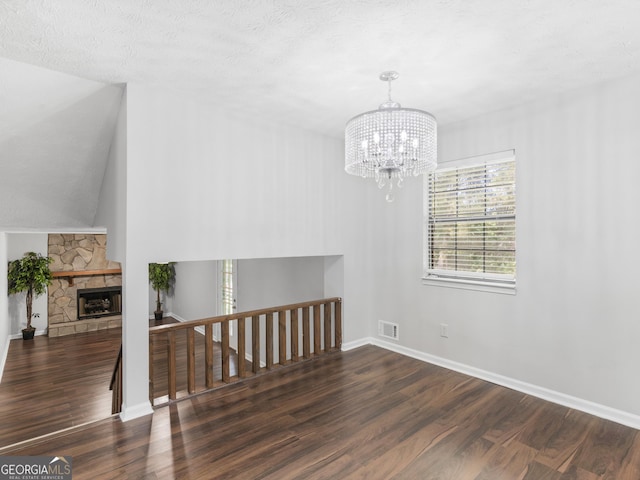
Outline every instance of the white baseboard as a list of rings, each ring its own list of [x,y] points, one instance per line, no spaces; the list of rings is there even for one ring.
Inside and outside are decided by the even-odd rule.
[[[170,316],[174,318],[179,322],[186,322],[187,320],[173,313],[167,313],[166,317],[167,316]],[[204,336],[205,334],[205,330],[204,326],[199,326],[194,329],[196,332]]]
[[[149,415],[155,413],[150,403],[147,401],[130,407],[127,407],[124,403],[122,406],[122,410],[119,416],[122,421],[125,422],[144,416]]]
[[[253,358],[252,353],[246,352],[245,355],[245,359],[250,362],[253,363]],[[262,361],[261,359],[260,364],[260,368],[266,368],[266,361]]]
[[[413,358],[493,383],[554,403],[640,430],[640,416],[593,402],[508,377],[440,357],[415,350],[396,344],[372,337],[367,337],[343,344],[342,350],[346,351],[370,344]]]
[[[180,321],[185,321],[184,319],[180,320],[179,317],[171,312],[165,312],[167,313],[163,313],[163,317],[173,317]],[[155,320],[155,315],[156,314],[153,313],[149,314],[149,320]]]
[[[347,351],[367,345],[371,344],[375,344],[375,339],[371,337],[364,337],[366,338],[359,339],[351,342],[343,343],[341,349],[343,351]]]

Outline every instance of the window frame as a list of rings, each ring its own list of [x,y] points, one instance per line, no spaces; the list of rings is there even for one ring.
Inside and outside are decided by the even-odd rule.
[[[517,267],[513,275],[486,273],[475,274],[474,272],[462,273],[452,270],[430,269],[431,250],[430,235],[430,194],[431,174],[424,175],[423,192],[423,271],[422,284],[449,287],[508,294],[516,294],[516,279]],[[440,162],[435,172],[484,165],[513,161],[515,166],[515,150],[508,150],[489,154],[476,156],[445,162]],[[514,172],[514,202],[517,202],[517,172]],[[515,228],[516,240],[517,242],[517,204],[513,217]],[[517,247],[515,252],[517,265]]]

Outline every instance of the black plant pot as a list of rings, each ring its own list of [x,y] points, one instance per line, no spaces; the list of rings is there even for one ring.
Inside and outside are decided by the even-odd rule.
[[[35,331],[36,329],[32,327],[30,328],[26,328],[22,330],[23,341],[24,340],[30,340],[34,338]]]
[[[157,310],[154,312],[155,320],[162,320],[163,318],[163,311],[161,310]]]

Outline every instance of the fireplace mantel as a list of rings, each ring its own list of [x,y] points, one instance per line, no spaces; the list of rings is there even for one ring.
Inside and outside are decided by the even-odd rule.
[[[108,275],[121,274],[123,270],[119,269],[100,269],[96,270],[69,271],[60,271],[52,272],[52,277],[57,278],[67,278],[70,286],[74,285],[73,284],[73,277],[82,276]]]
[[[122,315],[109,315],[78,319],[78,290],[99,288],[122,287],[122,267],[120,263],[108,260],[106,256],[107,234],[86,234],[49,234],[48,243],[48,255],[52,260],[52,282],[48,289],[48,336],[53,337],[83,333],[121,327]]]

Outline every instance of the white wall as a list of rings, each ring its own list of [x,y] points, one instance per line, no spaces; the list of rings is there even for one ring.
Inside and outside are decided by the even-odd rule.
[[[237,312],[324,298],[325,282],[325,257],[290,257],[282,258],[242,259],[237,261],[237,268],[235,274],[237,283],[236,300]],[[219,315],[218,303],[219,297],[218,261],[176,262],[176,279],[174,291],[166,301],[170,304],[171,312],[184,320],[192,320]],[[336,279],[331,291],[337,292],[342,279],[341,271],[331,275]],[[155,291],[150,290],[150,309],[155,309]]]
[[[371,297],[379,313],[370,320],[385,319],[400,323],[400,345],[628,413],[640,416],[640,383],[635,381],[640,360],[640,324],[637,313],[637,272],[640,268],[639,227],[636,208],[640,203],[640,190],[637,184],[640,177],[640,78],[633,76],[440,128],[439,157],[443,161],[515,148],[517,167],[517,294],[513,296],[422,285],[420,280],[422,260],[422,198],[419,186],[408,186],[389,215],[380,219],[375,249],[388,254],[377,257],[378,279]],[[439,337],[439,323],[449,324],[449,338]]]
[[[323,258],[324,268],[324,298],[337,297],[343,297],[344,293],[344,256],[327,256]]]
[[[218,261],[181,262],[175,263],[176,279],[173,297],[169,297],[171,312],[183,320],[193,320],[211,317],[218,315],[218,281],[217,277]]]
[[[237,305],[238,311],[245,311],[324,298],[324,257],[291,257],[289,258],[254,259],[237,260],[237,276],[238,282]]]
[[[107,246],[107,257],[111,260],[120,262],[122,266],[122,278],[123,300],[122,310],[123,320],[123,401],[121,417],[126,420],[152,412],[148,398],[144,398],[140,384],[148,382],[148,376],[140,366],[148,362],[148,315],[146,305],[148,294],[148,288],[141,290],[140,285],[148,281],[148,267],[141,252],[141,245],[128,236],[137,234],[135,230],[129,228],[131,222],[135,223],[128,214],[128,200],[144,202],[144,197],[139,197],[136,185],[129,180],[128,149],[129,129],[128,120],[128,86],[123,94],[108,160],[105,170],[94,225],[106,228],[108,237]]]
[[[32,251],[47,257],[48,251],[48,235],[43,233],[10,233],[6,234],[7,240],[7,260],[10,261],[20,258],[27,252]],[[17,335],[21,334],[21,330],[26,327],[26,292],[10,295],[8,301],[9,330],[11,335]],[[47,292],[33,299],[33,314],[39,314],[39,318],[32,318],[32,324],[36,329],[36,335],[45,333],[48,323]]]
[[[130,84],[127,88],[126,259],[123,276],[125,284],[125,365],[129,378],[125,374],[125,402],[128,391],[132,402],[145,403],[147,396],[147,371],[135,367],[144,364],[149,348],[138,339],[126,342],[127,335],[144,336],[148,307],[147,263],[151,261],[193,261],[226,258],[262,258],[304,256],[345,255],[345,302],[345,338],[356,339],[369,332],[369,298],[365,287],[372,282],[370,275],[372,252],[366,250],[368,229],[372,227],[367,202],[373,191],[359,178],[347,176],[343,169],[343,141],[295,128],[258,120],[246,120],[187,94]],[[127,368],[127,351],[132,359]]]
[[[237,260],[237,276],[238,282],[237,305],[238,311],[245,311],[320,299],[324,298],[324,257],[293,257],[289,258],[255,259]],[[278,329],[277,316],[273,323],[273,336],[275,344],[273,354],[275,363],[279,360]],[[246,352],[251,352],[253,332],[248,328],[246,340]],[[266,337],[266,325],[261,320],[260,331],[261,343]],[[266,361],[266,352],[262,350],[260,359],[263,365]],[[290,355],[290,346],[284,345],[288,355]],[[303,331],[299,330],[299,336],[301,342]],[[310,341],[313,342],[313,334]]]
[[[125,88],[122,98],[115,128],[104,173],[94,225],[106,228],[108,233],[107,258],[113,261],[124,262],[126,242],[126,194],[127,112],[127,93]]]
[[[4,292],[8,292],[7,274],[7,270],[4,266],[8,265],[7,248],[7,236],[5,232],[0,232],[0,319],[0,381],[1,381],[9,346],[10,334],[10,324],[8,314],[8,297]]]
[[[195,99],[129,85],[128,91],[129,126],[135,133],[129,137],[128,180],[138,192],[128,203],[129,223],[146,238],[153,237],[154,241],[146,247],[146,256],[153,259],[186,260],[230,258],[254,258],[332,253],[340,249],[340,243],[332,228],[340,224],[338,218],[325,211],[331,197],[342,182],[342,142],[301,130],[253,121],[242,121],[212,106],[203,105]],[[333,164],[338,173],[326,172],[326,163]],[[328,174],[341,182],[330,181]]]

